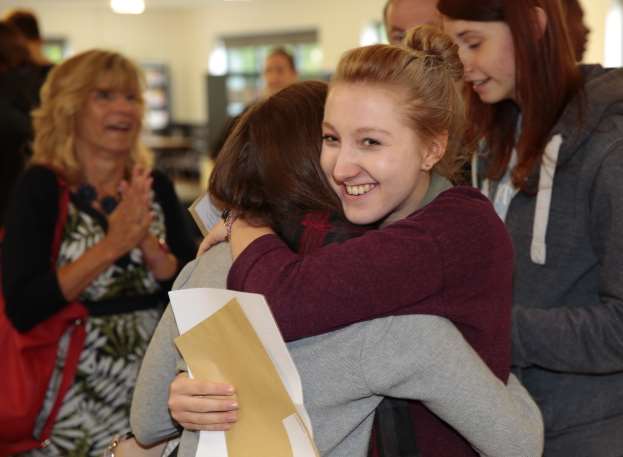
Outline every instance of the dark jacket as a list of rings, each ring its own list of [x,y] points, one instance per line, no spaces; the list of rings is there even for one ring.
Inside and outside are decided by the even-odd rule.
[[[29,154],[29,143],[33,137],[30,112],[38,104],[38,93],[41,82],[41,78],[37,70],[31,66],[22,67],[15,67],[0,73],[0,227],[4,225],[4,216],[14,185],[23,169]]]
[[[513,360],[518,375],[542,409],[546,427],[545,457],[620,457],[623,453],[623,70],[606,70],[599,66],[584,66],[585,92],[580,103],[573,101],[569,104],[551,134],[544,161],[555,174],[549,180],[543,166],[528,179],[539,189],[537,195],[519,192],[511,201],[505,221],[514,244],[515,257],[513,327]],[[490,194],[495,195],[496,183],[490,183]]]

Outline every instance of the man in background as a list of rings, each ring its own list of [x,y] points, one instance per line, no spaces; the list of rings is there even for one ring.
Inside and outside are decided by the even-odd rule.
[[[438,0],[388,0],[383,11],[383,17],[388,40],[392,44],[399,44],[404,37],[408,29],[424,24],[435,25],[441,25],[441,16],[436,7]]]
[[[13,26],[4,21],[0,21],[0,245],[2,237],[2,229],[4,222],[4,214],[16,181],[30,155],[30,142],[33,136],[30,113],[37,103],[40,80],[38,69],[33,64],[21,33]]]
[[[279,47],[272,50],[268,55],[266,59],[263,74],[265,82],[265,96],[269,96],[291,84],[298,80],[298,75],[293,56],[283,48]]]
[[[24,38],[33,63],[40,69],[43,80],[51,68],[53,64],[45,55],[43,51],[43,41],[40,32],[38,21],[34,13],[28,10],[17,9],[10,12],[5,16],[5,21],[17,29],[21,33]]]
[[[573,45],[577,62],[582,62],[588,41],[588,37],[590,33],[590,28],[584,23],[584,12],[580,4],[579,0],[562,0],[562,4],[565,14],[568,31]]]

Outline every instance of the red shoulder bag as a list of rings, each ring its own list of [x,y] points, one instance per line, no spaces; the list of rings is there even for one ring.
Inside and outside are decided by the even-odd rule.
[[[71,303],[45,321],[40,323],[27,332],[21,333],[16,330],[6,316],[3,294],[0,292],[0,346],[2,353],[0,360],[0,372],[4,378],[0,385],[0,457],[4,457],[38,447],[45,447],[64,397],[72,384],[86,336],[85,327],[85,320],[88,314],[86,308],[81,303]],[[65,183],[59,179],[59,213],[56,223],[53,242],[51,264],[56,269],[56,262],[62,239],[63,228],[67,218],[69,191]],[[57,360],[65,360],[59,377],[52,380]],[[44,403],[47,393],[48,399]]]

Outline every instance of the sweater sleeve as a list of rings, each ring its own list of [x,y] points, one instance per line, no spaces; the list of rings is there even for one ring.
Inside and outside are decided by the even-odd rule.
[[[56,269],[51,265],[52,246],[56,222],[58,215],[58,205],[59,191],[55,174],[49,169],[38,166],[33,166],[27,170],[18,183],[6,219],[6,233],[2,248],[2,283],[8,317],[18,331],[26,331],[47,319],[66,305],[67,301],[63,295],[58,282]]]
[[[169,304],[163,314],[150,341],[142,362],[137,379],[132,401],[130,420],[133,433],[141,444],[148,446],[181,433],[180,429],[170,415],[168,407],[169,386],[178,373],[178,367],[184,363],[174,344],[174,340],[179,334],[171,306]],[[191,262],[184,267],[177,277],[173,285],[173,290],[182,289],[195,270],[198,262]]]
[[[180,430],[170,415],[168,408],[168,389],[178,372],[177,367],[180,357],[174,345],[174,339],[179,335],[170,304],[166,309],[152,337],[142,362],[133,396],[130,420],[132,430],[140,444],[148,446],[179,434]]]
[[[157,200],[161,203],[165,218],[166,232],[166,241],[171,251],[179,261],[181,267],[194,258],[196,253],[196,247],[192,239],[191,232],[184,214],[185,210],[181,204],[175,192],[172,182],[161,172],[154,170],[153,175],[154,180],[153,185]]]
[[[512,247],[506,229],[486,198],[475,189],[455,188],[442,193],[428,206],[408,217],[379,230],[372,230],[359,237],[325,246],[303,256],[294,253],[274,235],[266,235],[255,240],[238,256],[229,273],[227,288],[264,294],[286,341],[327,332],[358,322],[384,316],[415,313],[439,315],[473,324],[473,316],[481,310],[494,317],[499,314],[490,305],[500,302],[511,304]]]
[[[439,295],[443,282],[442,257],[434,237],[417,225],[405,219],[382,230],[371,231],[360,237],[340,244],[331,244],[304,256],[293,253],[276,235],[266,235],[253,242],[235,261],[228,277],[228,288],[264,294],[286,341],[326,332],[353,323],[389,314],[399,309],[412,309],[417,307],[418,302]]]
[[[130,418],[131,427],[139,442],[144,445],[151,445],[178,434],[181,430],[171,417],[168,408],[169,386],[180,370],[185,368],[185,364],[174,344],[174,340],[179,334],[170,304],[166,309],[149,344],[141,365],[133,395]],[[199,258],[187,264],[180,272],[173,285],[174,290],[196,287],[224,288],[225,275],[231,261],[229,249],[224,243],[213,247]],[[194,455],[197,444],[199,433],[188,430],[182,430],[179,455]]]
[[[373,393],[384,396],[420,400],[434,413],[453,427],[482,455],[504,457],[536,456],[542,454],[544,434],[542,417],[537,405],[516,378],[511,374],[507,386],[496,378],[455,327],[448,320],[435,316],[417,315],[393,317],[375,321],[368,329],[367,337],[361,352],[362,375]]]
[[[515,307],[513,311],[513,364],[522,367],[534,365],[561,372],[604,374],[623,371],[623,189],[621,178],[623,174],[623,141],[619,141],[605,158],[596,176],[590,201],[590,228],[591,240],[599,263],[599,289],[594,302],[578,307],[565,306],[563,302],[559,307],[546,309]],[[564,341],[564,344],[551,345],[551,341]]]

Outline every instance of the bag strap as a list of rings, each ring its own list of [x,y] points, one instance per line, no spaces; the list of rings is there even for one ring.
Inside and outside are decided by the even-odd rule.
[[[88,313],[84,305],[78,302],[72,302],[64,311],[74,316],[75,321],[70,329],[70,338],[57,397],[43,426],[38,440],[43,446],[50,436],[65,395],[73,382],[86,336],[85,319]],[[58,215],[55,227],[51,253],[52,268],[56,268],[56,263],[60,251],[65,225],[67,221],[70,194],[68,184],[57,174],[57,181],[59,190],[58,201]]]
[[[51,263],[54,268],[60,251],[65,224],[68,216],[69,196],[69,188],[66,182],[57,174],[57,182],[59,191],[58,200],[58,216],[56,221],[51,253]]]

